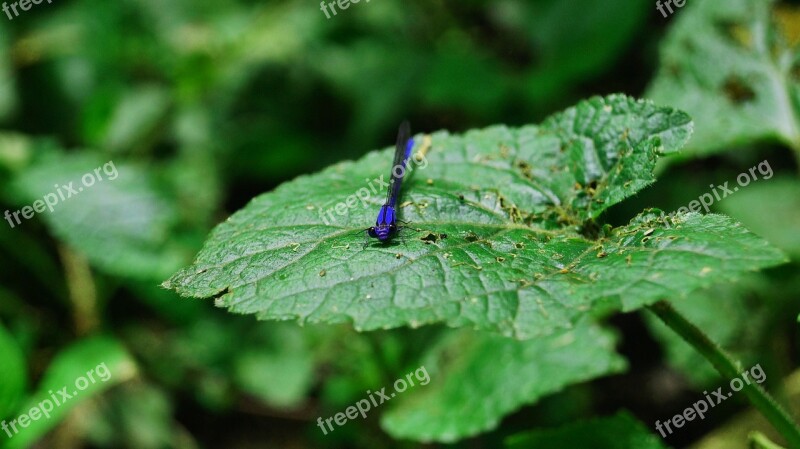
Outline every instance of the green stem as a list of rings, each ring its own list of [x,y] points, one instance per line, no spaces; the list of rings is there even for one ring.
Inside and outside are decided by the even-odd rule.
[[[725,351],[712,341],[699,329],[678,312],[667,301],[662,301],[649,307],[663,322],[692,346],[706,358],[724,378],[731,379],[739,377],[742,371],[740,364],[733,360]],[[749,400],[786,440],[791,449],[800,449],[800,429],[790,416],[758,383],[745,382],[742,390]]]
[[[763,434],[760,432],[756,431],[752,432],[748,435],[748,439],[750,443],[750,447],[753,449],[785,449],[771,441]]]
[[[64,245],[59,245],[58,250],[64,266],[66,281],[73,310],[73,318],[78,335],[87,335],[91,333],[97,328],[99,323],[96,288],[89,264],[86,258]]]

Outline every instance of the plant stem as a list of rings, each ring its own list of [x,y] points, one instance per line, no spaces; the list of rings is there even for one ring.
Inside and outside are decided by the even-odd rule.
[[[748,437],[749,442],[752,449],[784,449],[784,448],[772,442],[763,434],[760,432],[756,431],[750,433]]]
[[[94,331],[98,326],[99,321],[97,307],[97,295],[90,267],[86,258],[64,245],[59,245],[58,250],[64,266],[66,283],[68,288],[70,301],[73,309],[73,318],[78,335],[87,335]]]
[[[698,328],[677,311],[666,301],[661,301],[649,307],[663,322],[692,346],[706,358],[724,378],[731,379],[739,377],[742,371],[740,364],[732,359],[725,351],[712,341]],[[790,416],[758,383],[744,382],[744,386],[742,390],[749,400],[786,440],[791,449],[800,449],[800,429]]]

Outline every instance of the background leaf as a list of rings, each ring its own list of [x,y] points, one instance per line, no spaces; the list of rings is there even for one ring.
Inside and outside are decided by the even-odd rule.
[[[136,373],[136,365],[118,341],[105,337],[94,337],[94,338],[78,341],[60,353],[51,363],[35,391],[20,410],[20,414],[28,414],[33,407],[37,407],[44,400],[52,399],[52,393],[61,401],[62,397],[58,392],[65,387],[68,394],[72,395],[71,399],[65,400],[51,411],[49,417],[40,414],[40,419],[32,420],[26,428],[17,427],[21,431],[7,441],[3,448],[8,449],[25,448],[40,438],[59,423],[68,413],[83,402],[101,393],[114,385],[127,381]],[[85,390],[79,391],[76,383],[79,379],[90,380],[87,373],[93,369],[95,383],[87,382]],[[101,377],[104,370],[95,370],[104,363],[110,375],[105,382]]]
[[[699,0],[688,4],[680,10],[661,48],[659,71],[645,96],[657,102],[667,102],[690,113],[697,124],[697,133],[686,148],[688,154],[700,155],[718,152],[732,146],[764,140],[777,140],[800,151],[800,85],[795,71],[800,55],[800,42],[796,37],[796,6],[777,6],[773,0],[734,0],[726,2],[724,9],[714,0]]]
[[[235,356],[234,379],[242,389],[259,397],[267,403],[275,407],[296,407],[302,403],[312,385],[314,378],[315,361],[313,355],[309,350],[307,340],[296,327],[277,326],[273,328],[274,349],[268,352],[262,347],[245,347]]]
[[[179,266],[186,255],[179,242],[169,238],[171,230],[178,224],[177,211],[169,196],[157,188],[157,179],[139,167],[91,155],[66,155],[54,154],[40,159],[15,179],[13,187],[18,194],[20,207],[29,206],[46,195],[63,194],[63,199],[59,196],[52,212],[47,209],[31,218],[44,220],[55,234],[87,256],[92,263],[111,273],[141,279],[155,279]],[[94,179],[92,186],[84,186],[82,179],[87,176]],[[65,187],[71,182],[75,192],[70,194]],[[29,226],[27,219],[15,226]]]
[[[382,427],[394,437],[422,441],[451,442],[495,428],[503,417],[523,405],[532,403],[544,396],[555,393],[569,385],[623,370],[626,365],[623,359],[614,352],[614,339],[609,332],[592,325],[579,325],[573,330],[534,340],[518,341],[495,335],[462,330],[448,334],[423,358],[422,365],[426,368],[431,380],[428,385],[420,385],[398,396],[398,403],[381,418]]]
[[[721,211],[740,220],[743,224],[769,241],[777,247],[796,257],[800,255],[800,233],[795,231],[800,228],[800,182],[795,178],[784,177],[772,179],[768,182],[752,184],[718,205]]]
[[[18,405],[20,400],[23,398],[27,384],[27,373],[26,362],[23,352],[14,338],[7,330],[4,326],[0,325],[0,354],[2,354],[2,363],[0,363],[0,396],[0,419],[10,417]]]
[[[109,398],[86,411],[85,420],[87,424],[88,439],[94,444],[112,447],[146,449],[158,449],[166,447],[191,447],[179,439],[179,432],[172,418],[173,412],[168,395],[163,391],[151,385],[137,382],[129,382],[107,393],[104,398]]]
[[[654,435],[632,416],[626,412],[621,412],[611,417],[603,418],[572,424],[555,429],[543,429],[511,437],[506,445],[506,449],[541,449],[557,447],[563,448],[622,449],[634,448],[639,449],[668,449],[658,436]]]
[[[671,304],[676,310],[705,332],[714,342],[725,348],[735,348],[734,356],[746,367],[758,363],[759,356],[755,348],[758,342],[758,336],[768,328],[767,320],[768,312],[759,300],[758,293],[767,289],[766,279],[758,274],[745,275],[741,281],[734,283],[717,283],[709,288],[697,290],[686,297],[672,300]],[[678,370],[698,387],[707,387],[719,382],[719,374],[710,363],[689,344],[651,313],[647,313],[644,320],[655,338],[662,344],[667,362]],[[719,319],[723,315],[727,319]]]
[[[579,0],[568,2],[553,0],[520,3],[507,3],[498,9],[497,15],[521,28],[532,48],[536,49],[538,66],[529,72],[522,87],[526,100],[532,104],[547,104],[574,88],[573,84],[584,80],[587,75],[607,69],[609,65],[617,61],[632,35],[647,22],[648,7],[644,3],[624,0],[612,0],[601,4],[590,0]],[[609,10],[625,10],[626,14],[608,14]],[[562,26],[569,21],[570,27]]]

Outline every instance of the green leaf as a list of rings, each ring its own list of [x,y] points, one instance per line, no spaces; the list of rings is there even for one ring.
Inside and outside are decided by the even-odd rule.
[[[418,89],[426,105],[436,108],[457,108],[461,111],[476,114],[489,110],[495,110],[503,107],[510,92],[509,86],[510,81],[504,72],[498,69],[498,61],[486,54],[486,49],[481,48],[479,43],[467,46],[462,36],[451,36],[439,44],[442,48],[432,57],[426,70],[426,76],[421,78]],[[401,65],[409,65],[404,60]],[[359,83],[365,82],[359,78]]]
[[[299,405],[310,388],[313,380],[314,364],[310,353],[302,352],[296,354],[286,353],[273,354],[260,351],[249,350],[239,355],[236,360],[237,364],[234,368],[235,379],[242,389],[255,395],[274,407],[289,408]]]
[[[19,206],[31,206],[47,197],[55,204],[52,211],[45,207],[43,212],[34,215],[30,220],[43,219],[55,235],[86,255],[91,263],[113,274],[141,279],[159,279],[173,271],[185,260],[184,251],[169,237],[178,219],[176,209],[167,196],[157,189],[155,179],[145,169],[84,153],[72,155],[58,155],[43,159],[19,175],[13,186],[28,203]],[[14,225],[19,227],[30,225],[19,215],[21,223]],[[69,184],[75,192],[69,193]]]
[[[800,235],[797,231],[800,227],[800,180],[795,178],[783,177],[763,182],[752,184],[746,188],[739,189],[736,195],[730,197],[718,204],[719,209],[735,218],[779,248],[794,256],[800,256]]]
[[[193,265],[178,272],[163,285],[187,297],[217,297],[217,304],[235,313],[257,314],[258,318],[332,323],[352,321],[358,331],[442,322],[454,327],[469,326],[527,339],[569,325],[599,302],[629,311],[665,296],[680,296],[715,279],[731,279],[740,273],[784,261],[781,253],[724,216],[687,214],[664,220],[650,212],[617,229],[597,229],[592,220],[609,207],[653,182],[652,170],[658,155],[677,151],[691,133],[690,117],[678,111],[617,95],[604,98],[593,98],[546,120],[542,125],[511,129],[500,125],[456,137],[440,131],[431,136],[426,160],[411,163],[399,207],[400,218],[413,222],[403,233],[411,239],[404,245],[396,242],[362,249],[364,227],[373,223],[384,194],[378,191],[363,205],[353,196],[350,209],[343,203],[360,189],[368,193],[372,178],[388,170],[390,150],[372,153],[357,162],[339,163],[315,175],[302,177],[256,198],[214,230]],[[428,136],[417,136],[417,150],[428,146]]]
[[[796,71],[800,56],[800,43],[796,36],[797,7],[776,7],[774,0],[730,0],[722,8],[717,1],[697,0],[676,11],[674,23],[662,46],[659,71],[646,96],[657,102],[667,102],[689,112],[697,123],[697,133],[687,146],[687,153],[697,155],[718,152],[730,147],[768,139],[780,141],[800,151],[800,86]]]
[[[0,325],[0,358],[2,358],[2,363],[0,363],[0,396],[0,419],[8,417],[15,411],[20,401],[23,397],[27,385],[26,380],[26,362],[23,352],[13,337],[4,326]]]
[[[593,325],[579,325],[573,330],[533,340],[519,341],[500,336],[463,330],[450,333],[432,349],[422,362],[430,378],[429,384],[416,386],[408,391],[397,395],[398,404],[382,417],[382,427],[394,437],[425,441],[451,442],[495,428],[503,417],[524,405],[533,403],[543,396],[555,393],[569,385],[624,370],[625,361],[614,352],[614,339],[609,332]]]
[[[82,403],[106,390],[112,386],[129,380],[136,372],[135,363],[121,344],[116,340],[105,337],[97,337],[77,342],[61,352],[52,362],[46,371],[36,391],[18,413],[31,417],[27,427],[22,427],[17,417],[17,432],[11,437],[3,448],[8,449],[26,448],[43,436],[59,423],[69,412]],[[48,417],[42,411],[48,409],[47,402],[52,406]],[[61,391],[66,392],[71,398],[62,397]],[[30,413],[37,408],[39,412]],[[35,421],[32,416],[39,416]]]
[[[316,365],[309,332],[294,326],[277,323],[267,328],[262,326],[258,335],[266,341],[262,342],[256,340],[256,335],[247,336],[250,344],[244,346],[234,355],[233,368],[233,380],[239,387],[261,399],[273,407],[284,408],[296,407],[304,400],[313,383]]]
[[[533,105],[547,104],[569,92],[575,90],[575,85],[585,80],[592,79],[615,62],[636,37],[652,11],[646,3],[633,0],[611,0],[603,2],[588,0],[569,1],[545,0],[534,2],[511,2],[495,6],[498,15],[527,37],[530,46],[536,53],[535,64],[526,77],[522,89],[528,104]],[[608,14],[609,10],[618,11],[614,14]],[[562,25],[569,22],[568,28]]]
[[[623,411],[611,417],[591,420],[572,424],[556,429],[543,429],[510,437],[506,445],[506,449],[584,448],[601,449],[664,449],[668,448],[658,436],[654,435],[637,420],[628,413]]]
[[[170,100],[168,92],[158,86],[146,86],[127,91],[121,99],[109,121],[102,147],[111,149],[115,153],[130,151],[138,145],[147,144],[167,113],[170,105]]]
[[[762,275],[752,274],[737,282],[717,284],[710,287],[693,292],[685,298],[675,299],[669,301],[676,310],[705,332],[714,342],[722,347],[731,348],[734,356],[746,366],[757,363],[760,352],[757,347],[760,333],[770,324],[763,302],[753,305],[752,297],[768,289],[767,280]],[[698,386],[703,387],[719,382],[719,373],[700,353],[653,314],[646,313],[645,322],[655,338],[660,342],[664,350],[667,361]]]
[[[25,169],[29,164],[34,155],[40,152],[45,152],[48,150],[46,146],[42,145],[41,141],[33,139],[29,136],[25,134],[10,132],[0,132],[0,169],[9,172],[16,172]],[[2,185],[5,186],[9,180],[5,178]],[[3,198],[5,201],[5,194]]]
[[[5,120],[16,109],[18,101],[17,94],[15,90],[16,84],[13,62],[12,49],[12,40],[9,26],[4,23],[0,25],[0,120]]]
[[[87,427],[87,440],[97,447],[112,447],[146,449],[158,449],[181,446],[175,443],[179,433],[173,420],[174,412],[168,393],[153,385],[141,382],[130,382],[117,388],[105,395],[102,401],[82,415]]]

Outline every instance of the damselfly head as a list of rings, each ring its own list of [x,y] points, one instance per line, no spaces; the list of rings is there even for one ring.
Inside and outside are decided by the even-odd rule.
[[[370,230],[374,230],[374,237],[381,241],[386,241],[394,235],[397,231],[397,226],[393,223],[391,224],[380,224],[374,227],[371,227]]]

